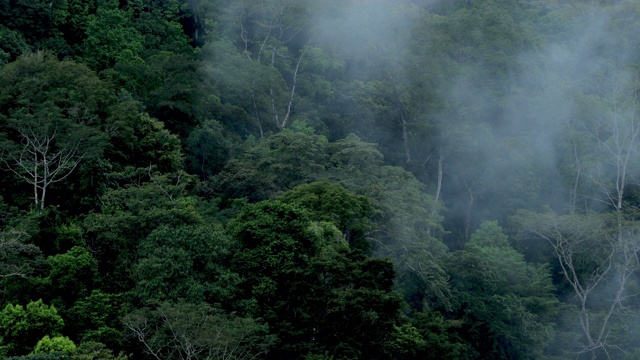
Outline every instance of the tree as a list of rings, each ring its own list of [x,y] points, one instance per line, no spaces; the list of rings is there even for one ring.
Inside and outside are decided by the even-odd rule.
[[[44,354],[56,352],[68,353],[74,353],[76,350],[76,344],[67,337],[60,336],[56,336],[52,338],[46,335],[40,340],[39,340],[31,354]]]
[[[11,357],[8,359],[15,360],[70,360],[71,358],[69,355],[61,352],[54,352],[52,353],[46,353],[48,354],[43,353],[25,356],[21,356]]]
[[[445,274],[439,259],[445,253],[447,248],[439,239],[442,230],[438,204],[424,190],[424,186],[409,172],[399,167],[384,166],[383,157],[374,144],[364,142],[355,135],[351,135],[330,144],[330,165],[326,172],[328,178],[341,184],[349,191],[368,197],[377,213],[373,219],[375,228],[365,235],[376,254],[394,259],[397,272],[397,286],[413,306],[422,307],[427,302],[440,302],[447,304],[449,291]]]
[[[601,195],[595,195],[595,200],[613,208],[619,214],[625,206],[624,202],[626,192],[630,186],[639,184],[635,178],[638,164],[633,155],[637,152],[640,145],[640,117],[637,113],[638,101],[636,92],[639,85],[635,75],[621,69],[611,69],[606,67],[594,76],[594,84],[592,89],[586,89],[587,93],[580,96],[576,101],[581,117],[575,124],[567,123],[582,132],[590,139],[593,145],[577,153],[576,161],[585,165],[584,174],[599,191]],[[576,187],[581,174],[576,173]],[[575,194],[583,196],[589,196],[589,194]],[[576,168],[576,172],[582,169]]]
[[[34,270],[34,262],[41,253],[39,248],[32,244],[25,243],[24,239],[27,235],[22,232],[14,230],[10,230],[0,232],[0,281],[4,282],[7,278],[16,277],[25,278]]]
[[[182,300],[192,303],[208,302],[229,305],[235,296],[235,284],[240,281],[237,276],[228,269],[231,255],[237,246],[229,237],[220,225],[209,225],[199,224],[170,227],[165,225],[156,229],[140,242],[137,256],[139,260],[133,265],[132,274],[136,284],[132,294],[139,298],[141,303],[156,303],[160,301],[176,302]]]
[[[115,165],[113,170],[118,173],[130,171],[134,169],[148,169],[151,164],[155,171],[166,173],[176,172],[183,169],[184,161],[180,140],[176,135],[167,130],[162,122],[142,111],[143,104],[130,98],[125,92],[120,102],[112,106],[107,120],[110,139],[110,145],[105,152],[105,156]]]
[[[290,125],[299,69],[305,53],[305,38],[309,36],[305,31],[308,25],[307,1],[252,1],[233,3],[225,8],[223,28],[239,49],[243,56],[257,65],[258,78],[245,85],[252,89],[251,98],[257,123],[262,131],[261,113],[270,113],[277,129],[281,130]],[[260,84],[261,78],[268,79]]]
[[[476,359],[478,355],[469,343],[462,338],[460,331],[463,325],[462,321],[446,319],[440,312],[429,309],[420,312],[411,314],[410,322],[394,328],[393,336],[394,340],[389,347],[392,358],[411,359],[447,360],[462,359]]]
[[[93,290],[90,295],[77,300],[73,305],[65,311],[65,315],[67,327],[67,332],[72,338],[80,340],[79,348],[82,348],[85,342],[98,342],[104,347],[116,348],[122,345],[123,337],[121,319],[125,314],[125,297],[120,294],[109,294],[99,290]]]
[[[46,262],[50,269],[49,275],[45,280],[50,287],[49,295],[54,299],[61,301],[65,305],[69,306],[79,299],[88,296],[93,289],[98,273],[98,267],[97,262],[85,247],[76,246],[65,253],[48,257]]]
[[[554,334],[551,322],[555,314],[557,301],[553,295],[553,287],[547,265],[536,266],[525,262],[524,257],[510,246],[508,238],[496,222],[485,222],[473,235],[463,250],[455,251],[449,255],[446,268],[449,275],[453,294],[452,300],[453,308],[458,318],[464,321],[461,332],[474,348],[486,359],[502,359],[517,358],[534,359],[542,356],[545,347],[551,340]]]
[[[573,345],[572,351],[584,357],[617,356],[617,351],[630,351],[633,347],[624,346],[625,336],[611,336],[627,324],[627,307],[634,306],[635,284],[634,278],[640,266],[636,254],[638,247],[634,222],[637,208],[633,192],[637,185],[638,164],[636,155],[640,144],[640,123],[637,111],[638,103],[637,90],[638,84],[636,71],[628,68],[628,64],[605,58],[597,66],[580,68],[584,72],[583,81],[565,85],[565,91],[570,93],[572,107],[567,112],[564,128],[572,162],[567,162],[570,193],[570,215],[557,214],[551,211],[539,214],[524,213],[516,218],[531,239],[544,241],[548,245],[558,272],[558,282],[564,286],[568,302],[572,307],[572,313],[567,315],[567,322],[578,326],[580,334],[570,341]],[[607,23],[600,30],[604,38],[596,40],[588,46],[606,48],[620,46],[607,39],[612,27],[623,25],[625,21]],[[612,212],[599,214],[591,212],[603,210]],[[611,296],[602,296],[604,288]],[[581,60],[570,58],[567,62]],[[586,19],[593,18],[591,13]]]
[[[93,213],[85,218],[84,226],[88,234],[87,247],[99,258],[98,268],[102,281],[102,290],[118,293],[132,285],[130,274],[137,259],[137,249],[140,241],[146,238],[152,231],[161,226],[174,226],[196,224],[202,222],[202,214],[197,211],[197,198],[187,195],[187,190],[194,177],[182,172],[167,174],[158,173],[151,167],[146,169],[134,169],[128,168],[122,173],[118,174],[124,184],[121,188],[109,190],[101,199],[102,203],[101,211]]]
[[[121,353],[114,357],[112,350],[108,349],[104,344],[98,342],[90,341],[83,341],[77,346],[77,350],[72,356],[70,360],[127,360],[127,356]]]
[[[322,242],[322,251],[312,259],[306,277],[310,283],[302,285],[291,281],[291,285],[307,292],[300,300],[302,304],[296,308],[291,322],[295,327],[289,330],[290,335],[281,337],[287,340],[282,350],[283,357],[306,353],[315,354],[325,353],[338,359],[345,358],[380,359],[393,343],[392,335],[399,320],[399,311],[402,305],[401,295],[393,290],[394,271],[393,265],[389,260],[370,257],[364,254],[358,249],[351,249],[338,243],[330,237],[325,237]]]
[[[47,2],[43,0],[33,1],[6,1],[2,3],[2,13],[0,17],[0,23],[15,32],[20,34],[26,43],[36,49],[44,49],[57,53],[61,58],[73,56],[75,52],[73,46],[77,44],[80,39],[73,36],[84,31],[83,20],[88,10],[88,4],[78,4],[76,0],[71,0]]]
[[[278,197],[278,201],[297,205],[308,211],[311,219],[335,224],[351,247],[368,249],[365,236],[372,228],[370,219],[375,215],[375,210],[371,202],[367,197],[351,193],[338,184],[334,184],[325,179],[308,184],[300,185]]]
[[[38,301],[27,304],[26,308],[20,305],[7,304],[0,314],[0,337],[2,344],[0,351],[5,355],[17,355],[26,354],[31,351],[40,339],[46,335],[57,336],[64,326],[64,320],[59,316],[55,307],[46,305],[39,299]]]
[[[108,139],[100,129],[102,112],[111,99],[109,90],[88,68],[69,61],[61,62],[49,55],[39,52],[21,58],[17,61],[4,67],[0,72],[0,83],[2,87],[0,99],[0,138],[3,150],[0,156],[4,170],[12,172],[20,181],[28,183],[32,189],[34,206],[41,210],[45,208],[50,188],[66,180],[83,161],[100,157]]]
[[[20,32],[9,29],[3,25],[0,25],[0,65],[14,61],[21,55],[30,51],[29,47],[26,43]]]
[[[210,120],[193,129],[186,141],[186,147],[187,163],[191,172],[198,174],[203,180],[218,173],[231,156],[233,148],[233,135],[219,122],[214,120]]]
[[[82,45],[83,49],[83,59],[90,67],[96,71],[100,71],[112,67],[118,61],[123,61],[135,63],[142,60],[140,56],[143,50],[143,37],[133,26],[131,16],[131,12],[119,9],[116,2],[112,1],[106,1],[102,6],[97,9],[96,14],[88,17],[86,32],[87,37]]]
[[[295,272],[307,266],[310,258],[318,252],[318,240],[311,228],[307,217],[293,206],[279,202],[264,201],[256,204],[245,206],[241,212],[229,225],[229,232],[241,245],[233,260],[233,268],[246,278],[243,286],[264,308],[260,310],[260,314],[268,314],[273,311],[272,307],[279,307],[284,305],[276,294],[290,291],[284,286],[289,276],[293,276]]]
[[[141,344],[148,357],[159,360],[167,359],[188,359],[192,360],[203,359],[239,360],[256,358],[266,353],[274,341],[274,337],[267,334],[268,327],[249,318],[244,318],[228,313],[204,303],[193,304],[181,302],[176,304],[163,303],[156,309],[135,311],[127,315],[124,319],[125,326],[129,329]]]
[[[634,277],[640,269],[640,263],[637,256],[640,246],[637,241],[637,228],[633,222],[625,222],[621,224],[619,214],[610,215],[604,214],[576,214],[560,216],[550,212],[543,214],[524,213],[517,217],[520,226],[532,236],[545,241],[552,246],[560,272],[574,298],[569,301],[576,308],[573,316],[577,317],[581,335],[571,347],[574,352],[587,355],[594,359],[601,354],[608,357],[621,350],[616,338],[608,336],[620,326],[626,326],[625,314],[637,292]],[[603,296],[600,292],[606,289],[607,295]]]
[[[111,350],[105,347],[105,345],[97,342],[82,342],[72,351],[68,352],[62,351],[54,351],[49,353],[43,352],[32,354],[28,356],[24,356],[10,357],[11,360],[127,360],[127,357],[121,353],[116,357]],[[56,338],[54,346],[60,346],[69,349],[72,342],[64,337],[55,337],[47,341],[47,345],[51,345],[52,341]]]
[[[47,192],[51,185],[65,180],[76,168],[82,160],[93,155],[87,148],[86,140],[93,137],[92,131],[78,127],[70,127],[56,121],[51,122],[49,117],[41,112],[32,116],[25,114],[18,115],[13,128],[18,132],[22,146],[16,150],[4,160],[5,166],[23,180],[33,186],[35,207],[44,209]],[[56,113],[51,117],[57,117]]]
[[[249,139],[243,144],[244,150],[228,161],[224,168],[212,180],[213,186],[224,198],[239,198],[246,197],[251,201],[258,201],[268,199],[275,196],[279,193],[293,188],[298,185],[318,178],[326,166],[328,141],[325,137],[298,130],[286,129],[276,134],[259,140]]]
[[[276,201],[264,201],[259,203],[246,205],[241,212],[229,225],[230,234],[240,242],[240,247],[234,256],[232,266],[244,279],[239,285],[242,298],[252,300],[253,304],[245,310],[269,324],[271,334],[277,335],[280,341],[271,351],[275,358],[290,358],[327,353],[338,358],[374,358],[383,353],[388,341],[388,335],[397,319],[401,301],[400,296],[392,290],[394,272],[390,261],[365,256],[359,249],[352,250],[340,235],[340,231],[331,223],[321,222],[314,225],[303,211],[291,205]]]

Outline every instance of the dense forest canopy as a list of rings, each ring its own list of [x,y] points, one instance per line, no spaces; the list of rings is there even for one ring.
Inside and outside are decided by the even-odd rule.
[[[0,358],[21,359],[554,359],[640,359],[640,81],[640,5],[637,1],[543,0],[0,0]]]

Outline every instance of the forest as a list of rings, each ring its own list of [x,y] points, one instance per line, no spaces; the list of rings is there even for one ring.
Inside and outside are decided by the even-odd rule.
[[[0,0],[0,359],[128,360],[341,359],[530,360],[640,359],[640,2],[631,0]]]

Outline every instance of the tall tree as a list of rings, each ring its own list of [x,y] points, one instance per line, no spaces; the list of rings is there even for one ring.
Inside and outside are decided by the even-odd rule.
[[[64,181],[78,168],[82,161],[100,157],[106,144],[107,137],[100,129],[105,111],[111,95],[107,87],[86,67],[70,62],[60,62],[48,54],[40,52],[25,56],[0,70],[0,83],[2,87],[2,94],[0,102],[0,139],[3,143],[2,160],[4,170],[10,171],[19,179],[31,185],[34,205],[43,210],[47,200],[48,190],[57,183]]]
[[[618,351],[629,351],[633,349],[623,349],[616,343],[617,339],[608,335],[621,326],[627,326],[624,313],[633,306],[633,300],[638,295],[635,289],[634,279],[640,268],[638,253],[640,246],[637,241],[637,227],[634,221],[620,223],[619,214],[596,214],[559,216],[552,213],[540,214],[524,213],[517,218],[522,227],[532,235],[547,242],[552,246],[560,272],[573,299],[568,301],[575,306],[575,316],[579,325],[581,336],[571,347],[574,352],[588,355],[592,360],[599,356],[610,356]],[[605,290],[607,295],[600,294]]]
[[[250,0],[229,4],[224,8],[223,29],[237,46],[242,55],[252,62],[256,63],[261,77],[272,76],[264,84],[264,88],[259,88],[254,80],[249,86],[252,90],[251,96],[257,122],[261,128],[261,113],[268,113],[278,130],[284,129],[290,124],[293,111],[293,106],[300,66],[306,50],[305,45],[308,41],[309,21],[307,10],[308,3],[304,1],[279,0],[259,1]]]

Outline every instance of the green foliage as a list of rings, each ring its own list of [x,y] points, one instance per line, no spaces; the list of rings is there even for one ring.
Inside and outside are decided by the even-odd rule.
[[[75,338],[80,339],[84,342],[89,341],[98,342],[112,346],[121,345],[122,337],[120,319],[124,314],[124,303],[122,295],[107,294],[100,290],[93,290],[90,295],[76,301],[65,313],[66,314],[68,333]],[[82,347],[82,342],[78,347]]]
[[[366,191],[366,183],[370,175],[375,173],[376,169],[382,166],[384,158],[382,154],[374,144],[362,141],[359,137],[354,134],[349,134],[347,137],[331,143],[329,147],[330,158],[329,163],[334,164],[333,173],[332,175],[336,178],[348,189],[354,189],[356,193],[361,193]]]
[[[247,205],[229,225],[230,232],[242,245],[233,258],[233,267],[244,279],[239,288],[244,290],[243,296],[253,298],[257,305],[252,311],[253,315],[266,319],[282,343],[273,351],[275,357],[289,357],[295,354],[320,354],[326,352],[337,357],[368,357],[383,350],[386,339],[386,335],[391,329],[400,307],[400,296],[391,290],[393,283],[393,268],[389,262],[367,257],[359,251],[352,251],[346,247],[332,245],[336,240],[330,236],[323,239],[317,236],[324,233],[314,231],[311,223],[302,211],[292,206],[276,201]]]
[[[245,150],[227,162],[225,168],[213,178],[213,185],[227,198],[239,198],[246,197],[251,201],[258,201],[271,198],[281,192],[291,189],[297,185],[318,177],[318,173],[323,170],[327,160],[326,156],[327,139],[321,136],[307,134],[290,130],[285,130],[266,138],[258,140],[247,140],[244,145]]]
[[[14,61],[21,55],[30,51],[30,49],[22,37],[21,33],[7,28],[3,25],[0,25],[0,65]]]
[[[7,359],[18,360],[69,360],[71,359],[69,355],[64,353],[58,352],[53,352],[55,353],[43,354],[38,354],[26,356],[21,356],[11,357]]]
[[[142,61],[139,56],[143,50],[143,37],[132,25],[131,14],[125,11],[111,5],[105,5],[97,9],[96,14],[88,17],[86,32],[87,37],[83,43],[83,60],[94,70],[99,71],[113,66],[117,61],[132,62]]]
[[[246,289],[250,289],[252,295],[273,305],[275,299],[271,299],[276,292],[284,290],[282,287],[290,275],[298,269],[307,265],[311,257],[318,252],[318,239],[311,229],[308,218],[299,210],[293,206],[278,202],[263,201],[259,203],[245,206],[240,213],[229,225],[229,232],[236,240],[240,242],[241,246],[234,258],[233,268],[244,276]]]
[[[143,44],[146,51],[145,58],[151,57],[149,53],[153,53],[161,51],[168,51],[176,53],[188,53],[193,50],[188,43],[189,41],[180,22],[185,16],[187,4],[178,0],[173,0],[169,1],[140,1],[132,2],[128,7],[133,10],[134,17],[132,24],[142,36],[144,40]]]
[[[268,130],[281,130],[289,126],[292,121],[292,107],[300,64],[302,63],[305,51],[305,43],[309,41],[309,17],[306,11],[310,3],[306,1],[252,1],[228,4],[221,9],[221,28],[228,37],[228,41],[221,41],[216,44],[226,44],[226,51],[218,53],[214,60],[221,65],[221,71],[212,71],[214,81],[224,86],[231,85],[232,91],[244,91],[248,96],[243,96],[242,106],[247,113],[253,114],[261,136]],[[233,79],[234,74],[243,73],[250,76]],[[229,72],[233,68],[243,70]],[[236,45],[234,49],[228,45]],[[236,31],[240,27],[240,34]]]
[[[540,213],[521,212],[514,220],[524,235],[534,240],[547,243],[551,248],[552,261],[560,290],[559,295],[565,305],[561,311],[562,338],[575,339],[569,349],[565,347],[558,349],[560,341],[555,341],[556,352],[567,351],[581,351],[597,357],[606,352],[616,353],[623,348],[630,350],[634,349],[635,332],[629,330],[636,318],[633,312],[622,311],[624,306],[636,307],[634,300],[627,302],[637,291],[638,283],[629,276],[637,271],[638,258],[628,256],[629,251],[635,252],[637,244],[634,235],[636,231],[635,211],[628,213],[599,214],[595,213],[559,215],[552,212]],[[605,346],[596,348],[589,347],[587,343],[600,342],[605,334],[614,334]]]
[[[185,140],[195,125],[199,124],[210,118],[218,99],[213,94],[213,88],[203,77],[199,70],[203,65],[191,55],[185,54],[177,54],[165,51],[151,57],[147,61],[149,67],[140,80],[143,83],[136,87],[142,91],[141,97],[145,102],[150,113],[164,122],[168,129]]]
[[[296,205],[305,209],[312,220],[329,222],[335,224],[342,233],[343,237],[353,246],[366,248],[365,235],[372,227],[370,219],[374,216],[375,212],[370,200],[364,196],[351,193],[338,184],[334,184],[326,180],[322,180],[314,183],[300,185],[278,197],[279,201]]]
[[[495,247],[502,248],[510,246],[508,236],[504,233],[502,228],[498,225],[497,221],[484,221],[479,229],[472,234],[471,239],[468,243],[468,246],[489,247]]]
[[[43,336],[48,335],[57,336],[64,326],[64,321],[58,314],[55,307],[45,305],[41,299],[35,302],[31,302],[24,307],[20,305],[7,304],[0,314],[0,339],[2,344],[0,351],[6,356],[10,356],[26,354],[32,350],[37,343]]]
[[[78,345],[75,353],[71,356],[70,360],[127,360],[127,356],[121,353],[117,356],[114,356],[112,350],[108,349],[105,345],[99,342],[89,341],[83,341]]]
[[[435,302],[447,306],[449,299],[449,291],[445,273],[439,257],[445,253],[447,248],[437,237],[442,231],[439,206],[430,195],[425,193],[424,186],[409,172],[399,167],[383,166],[383,156],[373,144],[364,142],[353,134],[343,139],[329,144],[331,166],[327,171],[329,179],[336,181],[343,185],[346,189],[369,198],[377,213],[374,219],[376,223],[375,230],[366,235],[377,254],[390,257],[396,261],[395,265],[398,272],[398,287],[414,307],[422,307],[425,302]]]
[[[2,95],[0,104],[5,114],[18,111],[29,103],[37,107],[47,107],[53,105],[58,108],[63,116],[78,121],[86,121],[93,124],[100,123],[100,118],[96,119],[114,97],[107,85],[101,81],[95,74],[85,66],[71,61],[60,61],[50,54],[42,52],[35,53],[26,55],[2,69],[0,80],[2,84]]]
[[[138,253],[139,259],[132,269],[132,275],[137,284],[134,293],[142,303],[162,301],[174,301],[182,300],[192,303],[206,301],[214,303],[228,303],[234,298],[236,276],[228,270],[230,255],[236,247],[220,225],[184,225],[173,228],[162,226],[156,229],[140,242]]]
[[[215,94],[219,97],[221,102],[227,106],[233,106],[235,110],[231,117],[218,115],[224,124],[242,135],[249,134],[258,135],[268,130],[274,130],[276,126],[270,117],[260,116],[263,111],[269,111],[269,83],[275,83],[282,80],[277,79],[277,74],[273,68],[261,73],[262,66],[256,62],[250,60],[237,51],[229,41],[220,40],[207,43],[202,49],[201,56],[204,61],[203,66],[203,75],[207,76],[214,85]],[[255,114],[258,107],[259,114]]]
[[[121,292],[130,282],[130,273],[135,262],[138,244],[155,229],[163,225],[174,226],[200,223],[203,219],[197,210],[196,199],[186,195],[186,189],[192,177],[181,172],[172,174],[160,174],[152,172],[151,169],[127,169],[126,173],[120,175],[130,183],[122,188],[109,191],[102,198],[103,205],[100,213],[93,213],[85,218],[84,225],[90,237],[89,247],[97,253],[97,257],[110,260],[98,264],[104,287],[109,291]]]
[[[10,232],[16,231],[23,238],[25,242],[34,245],[41,251],[43,255],[48,256],[69,250],[81,243],[79,229],[75,228],[75,224],[70,224],[65,222],[65,216],[58,206],[55,207],[51,206],[42,210],[38,209],[33,209],[28,212],[20,212],[15,215],[10,223]],[[37,270],[44,270],[40,268]]]
[[[111,107],[108,121],[114,128],[114,133],[111,137],[111,145],[107,153],[110,159],[123,167],[146,168],[153,164],[157,170],[164,172],[174,172],[182,169],[184,161],[180,141],[177,136],[168,131],[161,122],[145,113],[141,112],[141,103],[127,98],[123,95],[124,99]]]
[[[391,335],[392,340],[386,350],[393,355],[390,355],[394,358],[410,359],[416,358],[417,352],[426,347],[426,342],[420,335],[420,334],[416,328],[409,324],[403,324],[401,327],[395,326]]]
[[[460,334],[463,322],[456,320],[447,320],[439,313],[428,309],[413,315],[410,326],[404,325],[411,336],[410,340],[416,342],[416,347],[406,347],[415,353],[415,359],[474,359],[479,356]],[[421,337],[416,339],[416,333]]]
[[[193,55],[162,51],[142,60],[128,62],[123,60],[118,62],[112,67],[100,73],[120,85],[121,89],[128,92],[137,100],[143,102],[148,112],[153,116],[161,120],[169,130],[185,139],[193,127],[211,117],[212,113],[219,104],[219,100],[213,93],[212,85],[199,72],[202,65]]]
[[[295,331],[284,332],[279,336],[283,339],[290,339],[294,336],[300,340],[285,345],[283,354],[298,354],[308,352],[312,354],[325,353],[337,358],[378,358],[394,343],[390,335],[393,331],[401,305],[401,296],[392,290],[394,273],[392,265],[389,261],[369,257],[356,250],[341,249],[337,251],[323,251],[312,260],[307,274],[308,278],[306,286],[291,284],[300,288],[298,291],[307,291],[306,295],[298,295],[302,303],[291,316]],[[311,336],[315,341],[308,341]]]
[[[50,295],[54,298],[59,297],[65,305],[69,305],[78,299],[89,295],[93,288],[95,280],[98,274],[98,266],[96,261],[86,248],[77,246],[65,253],[48,257],[46,263],[51,269],[47,280],[51,287]]]
[[[450,275],[455,310],[464,322],[463,328],[476,351],[492,358],[510,358],[515,357],[536,358],[542,355],[543,348],[553,338],[553,327],[549,324],[556,312],[557,301],[553,295],[553,287],[547,266],[536,266],[526,263],[523,256],[512,248],[496,222],[486,222],[474,234],[464,250],[454,252],[448,257],[447,268]]]
[[[53,51],[62,57],[71,55],[75,52],[71,45],[75,44],[77,40],[72,38],[71,33],[80,30],[73,26],[79,23],[85,14],[80,11],[82,7],[78,7],[76,1],[72,0],[48,2],[44,1],[19,1],[5,1],[0,4],[1,9],[0,22],[14,32],[19,34],[30,48]]]
[[[76,352],[76,345],[68,337],[58,336],[51,338],[46,334],[42,339],[38,341],[32,353],[33,354],[44,354],[58,352],[66,353],[67,354]]]
[[[195,199],[187,196],[186,189],[193,177],[181,172],[167,174],[155,173],[153,168],[147,169],[129,169],[121,175],[128,184],[121,188],[112,190],[103,196],[102,201],[103,205],[102,212],[93,214],[84,221],[90,231],[100,232],[101,238],[112,238],[119,235],[129,235],[134,237],[143,238],[156,228],[162,225],[174,225],[196,223],[202,220],[195,210]]]
[[[219,121],[210,120],[193,129],[186,141],[187,164],[190,172],[198,174],[203,180],[220,172],[233,153],[234,144],[232,141],[232,137]]]

